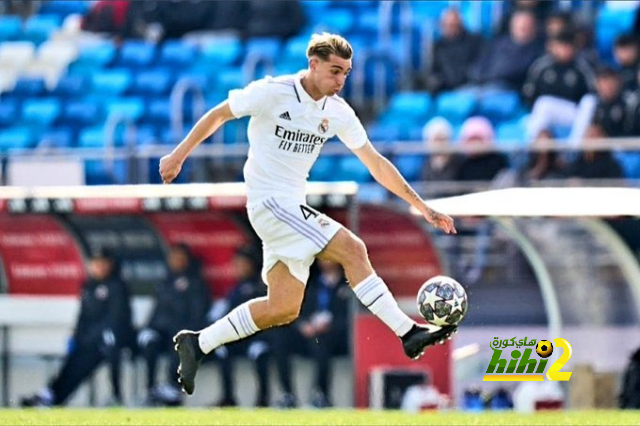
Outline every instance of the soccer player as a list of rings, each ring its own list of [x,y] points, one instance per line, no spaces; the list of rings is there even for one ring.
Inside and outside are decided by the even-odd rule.
[[[419,358],[427,347],[450,337],[457,327],[447,326],[432,332],[416,323],[401,310],[383,280],[374,272],[363,241],[336,221],[306,205],[305,188],[308,174],[324,143],[335,135],[363,162],[376,180],[386,188],[419,210],[429,223],[447,233],[456,233],[452,218],[432,209],[417,195],[392,164],[375,150],[358,118],[348,104],[337,95],[343,87],[352,67],[353,50],[348,41],[337,35],[325,33],[312,35],[307,49],[308,69],[293,75],[257,80],[242,89],[230,91],[228,99],[207,112],[173,151],[160,160],[159,172],[165,184],[175,179],[188,155],[205,139],[214,133],[227,121],[251,115],[248,127],[249,150],[244,172],[247,194],[247,209],[250,222],[263,243],[263,262],[262,277],[268,288],[267,296],[252,300],[239,306],[205,329],[198,331],[182,330],[174,338],[180,359],[179,373],[181,385],[187,394],[193,394],[197,369],[203,357],[221,345],[248,337],[261,330],[290,323],[298,317],[311,265],[316,257],[338,263],[343,267],[349,283],[359,300],[400,338],[406,355],[413,360]]]

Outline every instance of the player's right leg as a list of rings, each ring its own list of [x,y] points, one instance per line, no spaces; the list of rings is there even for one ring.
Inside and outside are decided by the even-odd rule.
[[[242,304],[208,327],[198,332],[186,330],[181,331],[174,337],[175,347],[180,359],[179,374],[179,380],[185,392],[191,396],[195,388],[195,379],[198,368],[204,356],[222,345],[245,338],[267,328],[287,324],[295,320],[298,316],[304,295],[304,284],[292,275],[286,265],[278,261],[267,273],[268,293],[266,297],[258,298]]]
[[[342,228],[334,237],[317,257],[340,264],[344,269],[348,281],[354,292],[363,305],[386,324],[401,340],[405,354],[412,359],[417,359],[421,357],[427,347],[438,343],[442,343],[455,332],[456,326],[443,327],[438,330],[431,332],[424,326],[420,326],[402,311],[383,280],[376,274],[370,262],[365,245],[358,237],[346,228]]]

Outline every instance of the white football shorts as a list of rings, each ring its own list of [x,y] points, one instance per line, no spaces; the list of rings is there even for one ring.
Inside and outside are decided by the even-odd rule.
[[[305,204],[301,204],[295,200],[285,198],[271,197],[248,207],[248,215],[250,222],[263,244],[263,257],[262,280],[268,284],[267,274],[275,265],[279,261],[283,262],[295,278],[306,284],[309,277],[309,270],[314,261],[317,254],[322,251],[341,228],[341,224]]]

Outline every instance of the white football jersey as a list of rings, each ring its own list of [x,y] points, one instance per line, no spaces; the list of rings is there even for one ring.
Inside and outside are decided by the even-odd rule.
[[[366,133],[360,121],[351,107],[339,96],[324,97],[315,102],[302,86],[300,81],[304,71],[297,74],[273,78],[269,77],[255,81],[244,88],[230,91],[228,101],[231,111],[235,117],[251,116],[248,127],[249,153],[244,168],[244,177],[247,187],[248,204],[250,205],[268,197],[280,196],[293,197],[304,202],[307,178],[310,170],[327,140],[336,135],[351,150],[364,146],[368,141]]]

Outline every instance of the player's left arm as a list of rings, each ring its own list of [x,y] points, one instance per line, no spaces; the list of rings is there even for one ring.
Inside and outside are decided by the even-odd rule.
[[[447,233],[456,233],[453,219],[447,215],[430,208],[427,204],[415,191],[404,178],[393,164],[376,150],[369,141],[364,146],[354,149],[353,151],[371,173],[375,180],[387,189],[420,211],[426,220],[435,227],[441,229]]]

